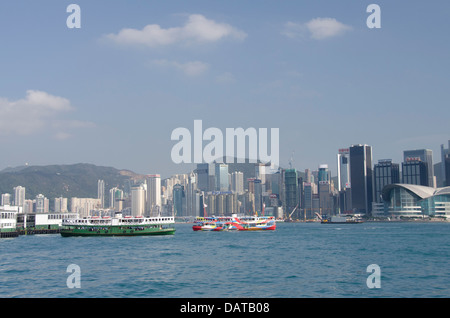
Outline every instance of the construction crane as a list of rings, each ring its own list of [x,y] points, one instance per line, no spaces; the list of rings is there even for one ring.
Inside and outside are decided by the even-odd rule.
[[[293,213],[294,213],[298,206],[298,203],[297,205],[292,211],[289,215],[286,221],[291,222],[292,222],[292,221],[291,217]]]

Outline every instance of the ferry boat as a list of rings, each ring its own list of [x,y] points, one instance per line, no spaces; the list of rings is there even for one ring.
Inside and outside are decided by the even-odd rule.
[[[193,226],[193,231],[230,231],[234,230],[243,231],[276,230],[276,221],[274,217],[255,216],[248,216],[238,217],[234,215],[230,217],[197,217],[195,222]]]
[[[353,215],[335,215],[337,216],[332,216],[329,218],[323,218],[321,221],[322,224],[356,224],[363,223],[363,221],[361,217]]]
[[[155,217],[133,217],[127,216],[123,217],[121,213],[116,213],[114,217],[94,217],[70,219],[63,220],[62,224],[62,228],[60,232],[61,236],[65,237],[76,236],[133,236],[156,235],[173,235],[175,232],[174,223],[174,217],[163,216]]]

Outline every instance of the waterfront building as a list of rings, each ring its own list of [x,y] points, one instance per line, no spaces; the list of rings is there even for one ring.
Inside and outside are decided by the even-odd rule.
[[[26,190],[25,187],[19,186],[13,188],[14,192],[14,205],[17,206],[21,206],[23,207],[25,200],[25,194]]]
[[[445,166],[445,180],[444,185],[446,186],[450,186],[450,154],[447,154],[445,158],[443,163]]]
[[[441,144],[441,155],[440,172],[440,176],[441,184],[444,186],[450,186],[450,169],[448,161],[449,161],[450,155],[450,140],[448,140],[448,147],[449,148],[445,149],[443,144]]]
[[[370,213],[373,199],[372,160],[372,147],[367,145],[352,145],[349,150],[350,158],[350,182],[352,206],[352,210],[356,213]]]
[[[350,180],[350,152],[349,148],[341,148],[338,152],[337,159],[337,163],[338,191],[341,191],[346,189],[349,184]]]
[[[383,188],[387,185],[396,183],[400,183],[400,171],[399,164],[393,163],[391,159],[383,159],[378,161],[378,163],[374,165],[373,175],[374,185],[374,202],[379,203],[383,202],[381,196]]]
[[[159,174],[154,174],[152,175],[146,175],[147,192],[146,203],[146,211],[148,216],[156,216],[159,212],[161,208],[161,180]]]
[[[446,219],[450,219],[450,187],[435,188],[426,186],[407,184],[392,184],[385,187],[382,192],[382,197],[385,204],[385,216],[388,217],[401,218],[410,217],[414,218],[431,217],[438,217]]]
[[[418,185],[429,186],[428,165],[427,163],[422,161],[419,157],[407,157],[405,161],[402,164],[402,183],[407,184],[413,184]]]
[[[432,154],[432,150],[426,149],[418,149],[416,150],[406,150],[402,153],[404,153],[404,162],[412,161],[417,160],[418,157],[421,161],[425,163],[427,172],[427,179],[424,183],[425,186],[434,187],[436,186],[434,180],[434,170]],[[401,182],[405,183],[404,181]]]

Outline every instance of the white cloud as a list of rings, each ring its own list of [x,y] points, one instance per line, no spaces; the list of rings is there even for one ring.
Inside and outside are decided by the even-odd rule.
[[[74,127],[83,122],[79,121],[65,120],[66,125],[61,125],[62,121],[58,118],[64,113],[74,110],[68,99],[52,95],[43,91],[35,90],[27,90],[25,98],[13,101],[0,97],[0,136],[16,135],[20,135],[24,136],[36,133],[46,128],[55,128],[59,126],[64,129]],[[67,138],[69,134],[61,130],[54,136],[58,139]]]
[[[346,25],[340,22],[333,18],[315,18],[306,23],[303,24],[291,22],[286,23],[282,32],[286,36],[292,38],[304,37],[308,34],[312,39],[321,40],[337,36],[342,35],[346,32],[352,29],[351,26]]]
[[[228,24],[222,23],[218,23],[213,20],[208,19],[199,14],[193,14],[188,17],[188,20],[184,26],[180,27],[175,27],[164,29],[160,25],[154,24],[147,25],[141,30],[129,28],[122,29],[119,33],[106,35],[106,37],[118,44],[128,45],[132,44],[139,45],[144,45],[150,47],[165,46],[177,43],[204,42],[215,42],[226,37],[241,40],[245,39],[248,34],[235,28]]]
[[[228,83],[232,83],[236,81],[235,80],[234,75],[229,72],[226,72],[222,74],[217,76],[216,78],[216,82],[224,84]]]
[[[175,61],[170,61],[166,60],[162,59],[164,60],[157,60],[153,61],[153,64],[165,67],[171,67],[181,71],[186,75],[192,77],[199,76],[203,74],[208,71],[209,67],[209,64],[203,62],[197,61],[193,61],[184,63],[180,63]]]

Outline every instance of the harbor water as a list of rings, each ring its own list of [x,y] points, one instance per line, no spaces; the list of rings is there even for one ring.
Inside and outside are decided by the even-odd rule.
[[[450,298],[450,223],[388,222],[367,222],[359,224],[278,223],[276,231],[243,232],[239,231],[221,232],[193,232],[191,224],[176,224],[176,235],[140,237],[74,237],[64,238],[57,234],[20,236],[16,238],[5,238],[0,240],[0,298],[42,298],[108,298],[112,297],[129,298],[210,298],[242,298],[246,297],[267,298],[334,298],[389,297]],[[69,283],[71,265],[79,267],[79,285],[74,288]],[[367,268],[373,264],[379,267],[376,287],[368,283],[373,272]]]

